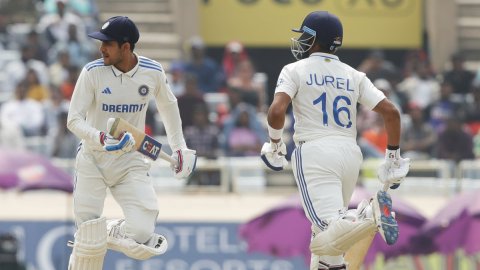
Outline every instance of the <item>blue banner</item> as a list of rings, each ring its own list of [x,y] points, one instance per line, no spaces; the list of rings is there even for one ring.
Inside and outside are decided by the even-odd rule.
[[[105,260],[104,269],[115,270],[304,270],[308,268],[301,257],[291,258],[278,258],[261,254],[246,252],[246,244],[238,238],[238,223],[163,223],[157,225],[156,232],[165,235],[168,240],[169,248],[165,254],[145,261],[134,260],[114,251],[108,251]],[[0,221],[0,234],[9,233],[15,235],[20,244],[18,256],[31,270],[66,270],[71,249],[66,244],[68,240],[73,240],[74,227],[72,222],[50,221],[46,222],[32,221]]]

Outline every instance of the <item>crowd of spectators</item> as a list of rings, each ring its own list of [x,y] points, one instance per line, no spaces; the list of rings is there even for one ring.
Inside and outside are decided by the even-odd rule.
[[[475,142],[480,137],[479,133],[480,115],[476,114],[478,110],[478,98],[480,87],[480,76],[474,72],[465,68],[465,59],[461,53],[453,53],[448,67],[443,70],[437,71],[433,69],[424,51],[413,51],[408,53],[403,65],[398,67],[387,61],[380,51],[373,51],[363,62],[359,67],[373,82],[379,88],[397,105],[402,114],[402,135],[401,148],[405,156],[414,159],[445,159],[457,162],[466,159],[473,159],[480,156],[475,154]],[[366,156],[378,157],[383,156],[383,152],[386,146],[386,136],[382,121],[377,115],[361,110],[359,117],[359,140]]]
[[[97,28],[98,22],[96,15],[96,9],[93,1],[61,0],[27,1],[7,2],[3,4],[31,4],[30,13],[24,15],[23,21],[11,14],[2,12],[0,22],[0,147],[26,148],[50,156],[62,158],[70,158],[74,155],[79,141],[65,127],[69,101],[72,95],[76,80],[84,65],[99,55],[95,43],[87,39],[85,33]],[[4,10],[7,11],[8,6],[3,6]]]
[[[95,14],[95,5],[90,1],[45,0],[38,6],[34,20],[26,27],[10,27],[4,13],[0,19],[0,108],[0,147],[29,148],[52,157],[73,158],[79,140],[66,129],[66,118],[69,103],[78,75],[85,64],[100,57],[96,43],[85,37],[86,33],[96,28],[100,23]],[[267,140],[265,115],[268,107],[266,75],[255,68],[255,61],[240,41],[232,41],[225,45],[223,59],[216,61],[208,55],[208,50],[201,37],[196,36],[188,40],[184,57],[168,64],[167,74],[172,91],[177,96],[186,140],[190,148],[196,149],[199,156],[211,159],[221,156],[258,156],[262,143]],[[426,52],[419,50],[413,50],[407,53],[404,62],[396,65],[389,61],[381,50],[372,50],[357,68],[368,76],[377,88],[396,104],[402,113],[402,138],[401,147],[405,156],[417,159],[447,159],[457,161],[480,157],[480,75],[464,68],[464,59],[461,53],[452,54],[450,67],[443,70],[433,70]],[[373,112],[359,108],[358,119],[358,141],[366,158],[381,158],[387,143],[383,120]],[[163,136],[164,132],[155,107],[152,103],[147,114],[147,132],[154,136]],[[289,113],[286,138],[293,130],[294,121]],[[31,142],[39,138],[42,143],[40,148]],[[291,139],[285,139],[289,144],[288,150],[293,148]]]

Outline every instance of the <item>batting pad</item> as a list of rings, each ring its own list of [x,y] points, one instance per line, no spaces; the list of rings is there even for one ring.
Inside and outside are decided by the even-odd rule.
[[[310,248],[311,252],[320,256],[325,255],[336,256],[341,255],[347,251],[350,247],[370,234],[375,232],[377,229],[375,222],[370,219],[361,220],[353,222],[353,221],[345,219],[339,219],[329,224],[327,229],[316,234],[311,241]]]
[[[92,220],[82,223],[75,234],[75,239],[72,252],[69,263],[69,270],[102,270],[104,258],[107,250],[107,240],[106,221],[105,216],[101,218]]]

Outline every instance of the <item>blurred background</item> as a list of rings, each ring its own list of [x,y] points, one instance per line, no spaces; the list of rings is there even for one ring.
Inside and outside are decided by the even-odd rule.
[[[71,250],[65,244],[74,237],[72,200],[74,161],[78,140],[65,126],[69,102],[78,76],[85,64],[100,57],[97,43],[85,34],[99,28],[105,19],[118,15],[126,15],[135,21],[141,33],[136,52],[162,63],[178,101],[186,140],[189,147],[197,150],[199,157],[195,174],[185,182],[174,179],[168,165],[160,160],[152,164],[151,177],[157,190],[160,209],[157,230],[168,238],[170,247],[165,255],[141,263],[114,252],[108,252],[104,269],[127,270],[167,269],[184,270],[280,270],[307,269],[309,228],[302,211],[291,169],[280,172],[269,171],[258,158],[261,145],[267,140],[266,113],[272,99],[277,77],[283,66],[295,60],[290,52],[291,29],[299,27],[305,15],[314,10],[327,10],[339,16],[344,25],[344,44],[338,53],[341,60],[365,73],[402,111],[402,155],[413,160],[409,175],[400,188],[391,192],[401,229],[401,241],[392,248],[375,239],[362,269],[480,269],[480,113],[480,0],[135,0],[0,0],[0,269],[55,270],[66,269]],[[386,136],[382,121],[377,115],[360,107],[358,115],[358,141],[365,159],[353,201],[370,196],[380,187],[375,170],[384,155]],[[169,152],[163,124],[154,106],[149,106],[146,131],[166,145],[164,151]],[[106,199],[104,215],[108,218],[122,218],[121,210],[110,196]],[[291,137],[294,121],[289,111],[284,135],[290,154],[294,147]]]

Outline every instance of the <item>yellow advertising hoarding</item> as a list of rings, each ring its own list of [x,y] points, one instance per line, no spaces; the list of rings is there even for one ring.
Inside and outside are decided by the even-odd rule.
[[[384,48],[417,48],[421,46],[422,36],[422,0],[201,0],[200,9],[200,28],[201,34],[207,44],[214,46],[222,46],[232,40],[239,40],[248,46],[269,47],[289,46],[290,38],[297,35],[289,30],[293,28],[298,28],[306,15],[310,12],[316,10],[326,10],[337,15],[341,19],[344,29],[343,47],[352,48],[367,48],[371,47]]]

